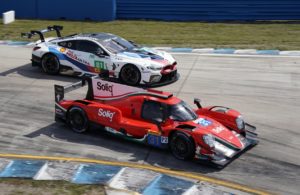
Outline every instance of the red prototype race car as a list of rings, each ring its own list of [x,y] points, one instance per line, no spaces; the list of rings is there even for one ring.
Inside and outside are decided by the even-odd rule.
[[[56,100],[55,109],[55,116],[56,120],[61,119],[68,123],[71,129],[78,133],[82,133],[88,130],[89,126],[93,123],[100,125],[100,129],[113,134],[161,148],[169,148],[175,157],[182,160],[191,159],[207,160],[219,166],[223,166],[229,163],[235,156],[257,144],[257,135],[255,132],[255,127],[245,122],[238,111],[229,108],[218,106],[202,107],[198,98],[194,101],[198,108],[194,110],[182,100],[169,93],[150,89],[146,89],[124,85],[107,81],[97,77],[92,77],[81,80],[82,82],[75,83],[68,86],[63,86],[55,85],[55,96]],[[88,83],[88,91],[85,99],[77,100],[64,100],[64,94]]]

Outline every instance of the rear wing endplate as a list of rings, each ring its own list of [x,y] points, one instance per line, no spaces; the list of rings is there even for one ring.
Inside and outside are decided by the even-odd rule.
[[[55,95],[55,102],[57,103],[63,100],[64,98],[65,93],[67,93],[82,87],[85,86],[86,82],[86,81],[84,78],[83,80],[69,85],[64,86],[58,85],[54,85]]]
[[[49,26],[45,29],[41,30],[32,30],[29,32],[25,33],[21,33],[21,37],[31,38],[36,35],[39,35],[41,42],[45,42],[44,32],[45,33],[53,31],[56,31],[57,37],[61,37],[61,35],[60,31],[63,30],[63,26],[55,25],[53,26]]]

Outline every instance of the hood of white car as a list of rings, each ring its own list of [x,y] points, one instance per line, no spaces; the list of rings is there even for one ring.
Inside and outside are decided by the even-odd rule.
[[[150,48],[142,47],[144,48],[135,48],[131,50],[121,52],[117,54],[117,57],[120,57],[124,59],[136,60],[137,61],[149,64],[161,65],[163,66],[172,64],[176,61],[175,60],[169,53],[162,51],[155,50]]]

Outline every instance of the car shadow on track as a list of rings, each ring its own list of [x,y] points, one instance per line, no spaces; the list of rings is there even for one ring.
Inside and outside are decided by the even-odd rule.
[[[61,123],[53,123],[49,125],[24,136],[29,138],[34,139],[42,135],[44,135],[52,139],[60,140],[60,141],[80,144],[84,144],[88,149],[89,145],[98,146],[101,152],[101,148],[103,148],[114,151],[118,154],[123,152],[125,156],[133,157],[134,158],[128,161],[135,162],[143,162],[154,166],[167,168],[175,170],[179,170],[191,172],[204,173],[210,173],[219,171],[221,170],[208,165],[208,164],[191,161],[183,161],[175,159],[172,155],[169,150],[163,150],[155,148],[139,143],[134,142],[117,137],[114,136],[94,127],[90,129],[88,133],[82,134],[78,134],[71,131],[65,124]],[[99,157],[97,154],[87,154],[81,157],[85,157],[97,159],[103,158],[99,151]],[[105,156],[103,157],[107,159],[117,160],[111,156],[107,156],[107,158]]]
[[[24,77],[35,79],[55,80],[60,81],[75,82],[80,80],[80,78],[75,76],[64,75],[58,74],[60,75],[51,75],[44,73],[40,67],[32,67],[31,63],[27,63],[29,64],[24,64],[24,65],[1,72],[0,71],[0,76],[4,76],[2,77],[8,76],[11,74],[16,74],[20,75]]]

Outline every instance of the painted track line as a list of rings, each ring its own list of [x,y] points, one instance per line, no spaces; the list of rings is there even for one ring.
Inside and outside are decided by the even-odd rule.
[[[165,174],[182,177],[203,181],[235,189],[250,193],[262,195],[267,195],[271,194],[267,192],[262,190],[251,188],[247,186],[227,181],[210,177],[205,176],[200,174],[196,174],[187,172],[177,171],[169,169],[157,167],[149,165],[132,163],[126,162],[118,162],[102,160],[91,159],[85,158],[66,157],[44,156],[27,155],[17,154],[8,154],[0,153],[0,158],[14,158],[42,160],[68,161],[91,163],[101,164],[105,165],[120,166],[136,168],[145,169]]]

